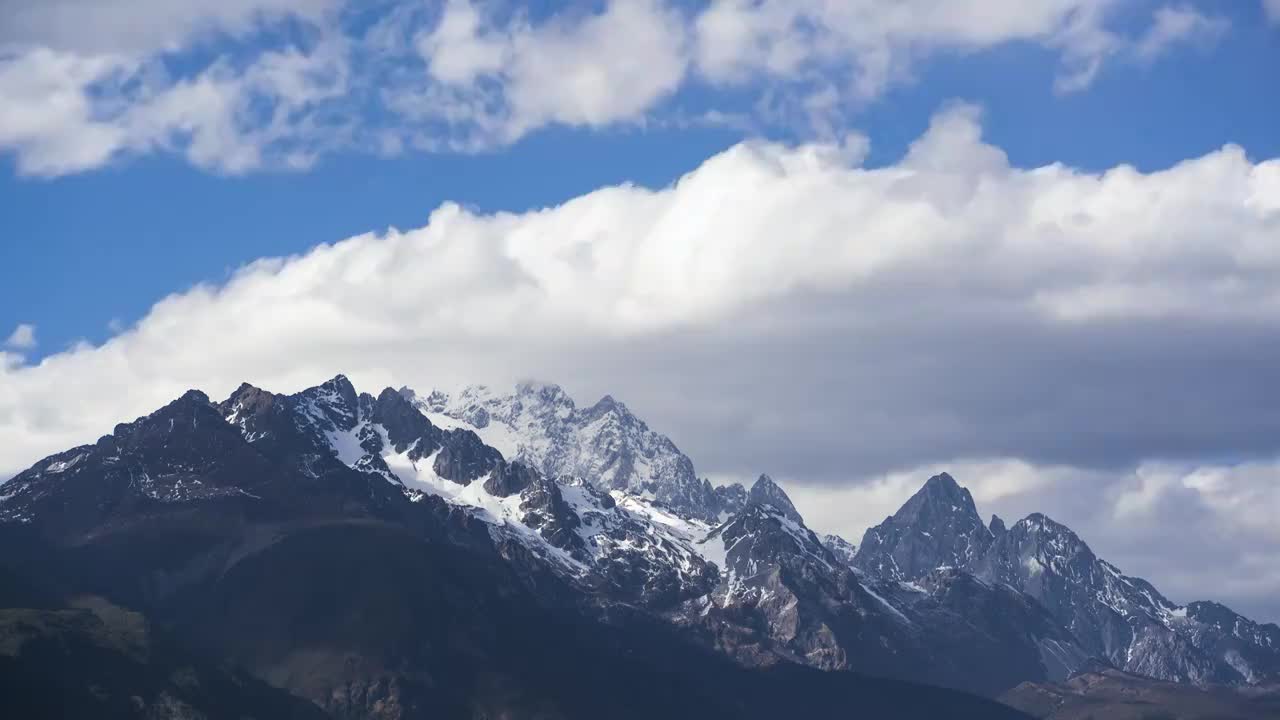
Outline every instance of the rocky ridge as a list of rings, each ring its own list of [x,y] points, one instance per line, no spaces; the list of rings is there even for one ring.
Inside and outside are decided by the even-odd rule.
[[[1071,531],[1037,514],[1006,527],[997,517],[984,526],[970,494],[946,474],[934,477],[895,515],[867,533],[860,546],[813,533],[781,487],[765,474],[749,488],[698,481],[690,459],[610,397],[583,411],[556,386],[525,383],[509,396],[474,387],[455,396],[386,388],[374,397],[339,376],[300,393],[280,395],[245,384],[217,404],[195,391],[91,444],[49,457],[0,488],[0,526],[30,527],[66,543],[92,543],[172,518],[196,515],[214,535],[233,533],[223,565],[254,554],[283,528],[326,522],[388,524],[496,558],[539,602],[572,609],[573,616],[613,622],[644,617],[737,664],[759,667],[800,666],[901,677],[994,695],[1025,681],[1064,680],[1093,657],[1154,676],[1197,682],[1259,683],[1275,676],[1276,627],[1251,622],[1212,602],[1177,607],[1145,583],[1099,561]],[[182,576],[168,571],[140,597],[154,603],[156,587],[183,588]],[[233,539],[257,526],[264,540]]]
[[[1280,678],[1280,627],[1257,624],[1218,604],[1199,602],[1180,607],[1143,579],[1128,576],[1095,554],[1072,530],[1037,512],[1007,527],[997,516],[984,527],[969,493],[945,472],[930,479],[896,514],[866,531],[853,565],[875,578],[914,583],[938,568],[957,568],[985,582],[1011,587],[1033,598],[1074,637],[1088,655],[1102,659],[1120,669],[1158,679],[1205,684],[1248,685]]]

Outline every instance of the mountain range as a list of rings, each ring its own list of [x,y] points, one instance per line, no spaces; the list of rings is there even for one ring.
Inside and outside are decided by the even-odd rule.
[[[751,485],[711,485],[675,445],[610,396],[582,409],[556,385],[524,382],[508,393],[477,386],[453,392],[385,388],[374,397],[339,376],[294,395],[277,394],[246,384],[218,403],[196,390],[94,442],[47,457],[0,487],[0,607],[34,622],[0,623],[0,669],[12,664],[12,677],[42,677],[41,668],[67,665],[100,691],[82,700],[151,717],[220,717],[231,711],[209,705],[207,687],[238,687],[218,695],[244,717],[420,718],[425,717],[1020,717],[1020,713],[988,700],[1021,688],[1043,688],[1048,697],[1072,677],[1104,667],[1143,680],[1259,689],[1280,681],[1280,627],[1253,622],[1214,602],[1176,604],[1098,557],[1071,530],[1037,513],[1006,527],[997,517],[984,524],[968,491],[945,473],[931,478],[895,515],[867,531],[859,544],[813,532],[780,486],[764,474]],[[101,663],[65,663],[65,648],[83,646],[131,659],[136,671],[118,678],[95,677]],[[8,697],[23,698],[35,718],[52,692],[17,682]],[[147,638],[121,650],[119,637]]]

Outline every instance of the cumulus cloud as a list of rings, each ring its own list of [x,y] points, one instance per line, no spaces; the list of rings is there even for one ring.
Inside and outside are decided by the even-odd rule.
[[[611,0],[601,13],[572,18],[556,18],[536,26],[521,18],[501,26],[490,23],[470,0],[450,0],[435,28],[419,36],[416,46],[433,81],[407,97],[398,88],[396,106],[415,116],[435,116],[462,130],[464,144],[506,144],[544,125],[597,126],[640,118],[661,99],[673,93],[683,80],[686,66],[684,21],[681,15],[655,0]]]
[[[26,350],[34,348],[37,344],[35,331],[36,329],[34,325],[25,323],[20,323],[3,343],[5,347],[17,350]]]
[[[784,129],[831,142],[846,135],[850,117],[896,84],[909,82],[918,67],[936,57],[1019,43],[1041,46],[1060,56],[1057,89],[1076,92],[1088,86],[1109,58],[1119,55],[1153,61],[1175,44],[1219,37],[1227,25],[1185,6],[1161,8],[1132,36],[1113,29],[1116,0],[987,0],[981,12],[934,0],[888,3],[877,0],[721,0],[692,6],[669,0],[611,0],[591,7],[570,4],[537,14],[518,3],[460,0],[432,3],[392,0],[372,8],[340,0],[232,0],[220,3],[20,0],[0,6],[0,150],[14,154],[21,174],[55,176],[96,168],[117,158],[153,152],[178,153],[200,168],[232,174],[262,168],[299,168],[335,147],[389,153],[409,149],[481,151],[504,146],[547,126],[604,128],[683,116],[679,98],[686,89],[705,95],[701,118],[746,118],[755,129]]]
[[[1020,169],[982,139],[980,110],[959,103],[943,109],[900,161],[873,169],[858,164],[868,139],[792,145],[747,141],[718,154],[668,187],[608,186],[553,207],[521,213],[481,214],[447,203],[422,228],[369,234],[245,266],[224,284],[199,286],[159,301],[143,319],[99,346],[79,346],[28,365],[9,353],[0,364],[0,468],[14,471],[53,451],[87,441],[195,386],[223,396],[244,380],[288,392],[343,371],[365,390],[406,383],[421,390],[469,382],[506,383],[528,376],[559,381],[583,401],[611,392],[676,441],[708,475],[746,478],[764,470],[787,479],[817,527],[854,534],[893,510],[930,471],[948,467],[975,490],[985,509],[1016,516],[1040,509],[1072,524],[1106,556],[1190,599],[1199,559],[1213,562],[1213,581],[1255,562],[1221,597],[1257,610],[1280,586],[1259,555],[1276,551],[1274,475],[1280,420],[1265,389],[1280,385],[1280,160],[1254,161],[1233,145],[1149,174],[1124,166],[1091,173],[1059,165]],[[1169,518],[1226,539],[1194,547],[1159,524]]]
[[[447,203],[419,230],[360,236],[295,257],[251,263],[223,287],[197,287],[163,300],[134,328],[98,348],[51,356],[41,365],[1,376],[18,397],[60,372],[97,385],[102,371],[127,373],[157,357],[174,371],[142,374],[167,393],[208,376],[230,383],[260,367],[258,360],[281,354],[328,369],[325,348],[353,348],[352,358],[365,354],[361,342],[390,343],[408,352],[456,341],[555,345],[606,338],[624,344],[713,332],[729,343],[784,338],[802,353],[829,337],[861,337],[870,349],[932,337],[944,345],[913,363],[974,374],[950,391],[963,401],[976,383],[997,381],[976,366],[992,349],[971,344],[995,332],[1022,348],[1048,353],[1069,342],[1083,346],[1061,361],[1091,364],[1096,374],[1136,381],[1135,371],[1161,383],[1160,368],[1193,374],[1233,352],[1230,347],[1197,345],[1203,338],[1263,336],[1273,328],[1279,306],[1280,163],[1251,161],[1233,146],[1147,175],[1125,166],[1093,174],[1058,165],[1027,169],[1011,167],[1001,150],[981,141],[978,110],[957,104],[940,113],[899,163],[874,170],[856,166],[842,147],[748,142],[721,152],[668,188],[607,187],[542,211],[481,215]],[[1092,400],[1051,387],[1038,390],[1049,411]],[[1124,432],[1129,438],[1179,423],[1152,397],[1153,422]],[[1260,372],[1265,354],[1236,368],[1233,378]],[[1003,365],[1038,367],[1045,357],[1006,357]],[[910,367],[868,368],[892,383]],[[110,418],[146,408],[113,407]],[[66,437],[24,446],[54,448]],[[1063,454],[1082,438],[1062,442]]]

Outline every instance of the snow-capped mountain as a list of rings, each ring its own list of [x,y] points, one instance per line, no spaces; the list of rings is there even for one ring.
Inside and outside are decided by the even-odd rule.
[[[556,386],[524,384],[508,396],[473,387],[454,396],[386,388],[376,395],[358,392],[347,378],[340,376],[293,395],[276,394],[245,384],[218,404],[195,391],[91,444],[44,459],[0,488],[0,525],[30,528],[72,548],[144,529],[179,555],[194,542],[205,549],[199,560],[173,560],[143,575],[142,601],[164,603],[185,581],[256,556],[280,538],[313,526],[395,527],[394,537],[428,538],[432,547],[459,547],[558,612],[592,622],[657,623],[689,642],[748,666],[796,665],[895,676],[995,695],[1023,681],[1061,680],[1095,655],[1137,672],[1192,681],[1260,682],[1275,676],[1280,633],[1208,602],[1176,607],[1148,585],[1100,561],[1069,531],[1036,514],[1007,528],[996,518],[983,526],[969,493],[946,474],[932,478],[898,513],[867,533],[859,548],[836,536],[816,536],[780,485],[764,474],[751,486],[710,487],[672,443],[609,397],[583,411]],[[380,685],[373,697],[404,699]]]
[[[801,668],[789,673],[749,673],[711,652],[715,641],[688,631],[686,612],[713,614],[731,552],[704,521],[681,517],[651,498],[548,477],[486,445],[472,430],[436,426],[395,390],[362,395],[342,376],[298,394],[280,395],[245,385],[220,404],[194,391],[96,441],[44,459],[0,488],[0,614],[25,639],[33,611],[3,608],[45,607],[62,650],[101,636],[120,643],[102,622],[126,622],[129,634],[164,625],[170,642],[212,661],[208,668],[241,667],[259,679],[227,674],[257,716],[411,719],[443,716],[560,717],[649,717],[773,718],[786,709],[819,718],[858,703],[921,716],[945,708],[973,718],[1010,717],[996,705],[957,693]],[[97,646],[77,655],[71,682],[94,682],[95,693],[145,693],[159,706],[174,704],[167,691],[209,699],[221,675],[194,673],[183,653],[117,652],[129,674],[110,673]],[[16,669],[42,679],[71,667],[58,656],[20,649],[5,659],[5,679]],[[103,621],[80,609],[58,610],[61,596],[107,608]],[[291,697],[305,697],[314,713],[266,711]],[[714,627],[721,637],[750,632],[727,613]],[[781,653],[766,634],[760,653],[778,663]],[[639,684],[655,692],[619,703]],[[290,692],[275,699],[263,679]]]
[[[413,501],[433,495],[483,521],[496,541],[520,546],[584,585],[607,590],[610,596],[648,605],[670,604],[693,594],[705,594],[715,584],[717,572],[692,545],[711,528],[698,521],[674,517],[647,499],[617,490],[618,498],[572,475],[554,479],[520,460],[508,461],[500,450],[485,443],[471,426],[448,421],[445,428],[431,421],[411,391],[385,389],[376,397],[357,393],[345,376],[339,376],[318,387],[263,403],[264,391],[245,385],[219,407],[229,422],[239,427],[251,444],[273,443],[284,432],[305,439],[297,443],[358,471],[375,474],[400,489]],[[539,393],[549,403],[543,410],[572,405],[566,397],[545,387]],[[284,425],[281,430],[266,429],[272,422]]]
[[[828,669],[894,674],[994,695],[1029,676],[1063,680],[1088,655],[1032,598],[1006,587],[980,582],[968,575],[922,579],[919,584],[861,577],[830,545],[808,529],[780,488],[765,475],[753,486],[751,495],[773,499],[751,504],[712,532],[708,545],[718,539],[725,549],[722,563],[728,574],[695,616],[684,620],[715,639],[716,647],[745,663],[762,664],[783,660]]]
[[[578,478],[605,492],[617,490],[659,501],[684,517],[714,521],[723,509],[722,497],[735,495],[734,489],[717,493],[710,483],[697,477],[692,461],[668,438],[652,430],[622,403],[607,395],[590,407],[580,408],[558,385],[528,382],[519,384],[512,393],[501,393],[485,386],[471,386],[453,394],[438,390],[421,397],[406,387],[401,390],[426,416],[439,426],[470,429],[509,459],[521,461],[552,478]]]
[[[1200,683],[1249,684],[1280,677],[1280,628],[1256,624],[1217,604],[1211,611],[1206,603],[1177,606],[1144,580],[1124,575],[1119,569],[1096,556],[1084,541],[1068,528],[1037,512],[1007,528],[997,516],[984,527],[969,493],[945,473],[932,478],[893,516],[867,530],[853,563],[872,576],[901,581],[918,581],[936,568],[959,568],[985,581],[1018,589],[1033,598],[1063,625],[1089,654],[1105,659],[1117,668],[1162,679]]]

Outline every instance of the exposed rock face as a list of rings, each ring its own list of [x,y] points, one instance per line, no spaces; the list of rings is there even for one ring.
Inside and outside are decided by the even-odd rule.
[[[946,473],[932,478],[898,513],[867,533],[861,546],[813,533],[781,487],[764,475],[749,490],[697,480],[687,459],[610,397],[583,411],[554,386],[524,385],[511,397],[472,390],[465,404],[438,391],[421,399],[405,388],[363,395],[340,376],[298,394],[278,395],[245,384],[220,404],[195,391],[97,441],[43,460],[0,488],[0,533],[15,528],[86,553],[83,565],[61,559],[33,566],[84,568],[94,590],[106,588],[190,631],[268,679],[347,717],[418,717],[445,698],[439,683],[461,670],[433,664],[431,652],[462,653],[480,647],[484,665],[500,662],[493,613],[515,614],[502,632],[518,634],[521,621],[643,630],[637,637],[664,637],[655,656],[707,651],[759,668],[793,665],[909,678],[994,695],[1022,682],[1062,679],[1093,655],[1140,673],[1199,682],[1263,683],[1276,676],[1280,629],[1251,622],[1212,602],[1176,607],[1147,584],[1101,561],[1069,530],[1038,514],[1007,527],[997,518],[982,524],[970,495]],[[327,649],[307,658],[254,613],[284,605],[315,608],[312,641]],[[367,613],[359,633],[345,636],[337,605],[313,606],[313,593],[338,596]],[[452,636],[416,613],[471,618]],[[535,640],[552,646],[578,631],[564,630]],[[538,693],[506,676],[520,694]],[[544,650],[521,646],[532,658]]]
[[[742,485],[734,483],[717,487],[712,491],[715,497],[716,505],[722,517],[736,514],[744,508],[747,502],[747,491]]]
[[[753,485],[747,495],[747,504],[754,505],[768,506],[777,510],[785,517],[796,523],[803,522],[800,515],[789,498],[775,482],[767,475],[762,474]]]
[[[943,473],[930,478],[920,490],[907,501],[897,513],[878,526],[867,530],[860,545],[855,565],[873,575],[895,580],[913,581],[939,567],[967,568],[985,553],[992,541],[992,533],[982,522],[970,493],[959,485],[949,474]]]
[[[700,619],[718,625],[725,617],[741,618],[736,624],[744,636],[722,639],[722,649],[749,663],[776,662],[780,658],[798,659],[824,669],[892,668],[913,649],[905,623],[891,607],[879,601],[858,584],[849,569],[842,566],[813,533],[772,504],[751,504],[711,534],[706,542],[724,548],[724,578],[716,590],[714,603]]]
[[[565,501],[559,484],[551,480],[539,477],[536,481],[524,489],[520,497],[521,523],[535,530],[552,545],[562,550],[584,552],[585,545],[581,536],[575,532],[582,522],[572,506]]]
[[[999,516],[993,514],[988,527],[993,537],[997,539],[1004,535],[1007,530],[1005,523]]]
[[[540,476],[522,463],[507,463],[505,461],[498,464],[495,470],[483,486],[486,492],[496,497],[503,498],[516,494],[533,484],[539,482]]]
[[[1042,666],[1047,679],[1062,680],[1089,660],[1089,654],[1057,620],[1032,598],[1007,585],[987,582],[957,568],[941,568],[928,573],[916,583],[900,584],[890,592],[907,603],[915,613],[931,616],[933,626],[938,627],[938,639],[988,647],[983,655],[994,678],[993,689],[1025,674],[1025,667]]]
[[[453,395],[437,390],[420,399],[408,389],[401,389],[427,415],[443,425],[471,428],[508,459],[521,461],[548,477],[580,477],[603,491],[618,490],[649,497],[672,508],[685,517],[712,520],[721,512],[722,503],[714,488],[696,476],[692,462],[668,438],[652,430],[622,403],[607,395],[588,408],[580,408],[556,385],[523,382],[510,394],[499,393],[483,386],[471,386]]]
[[[7,550],[0,562],[0,596],[13,597],[11,577],[35,577],[64,593],[101,592],[162,619],[188,642],[313,702],[335,717],[408,719],[440,716],[591,717],[607,706],[614,717],[774,717],[785,711],[823,717],[854,704],[886,714],[950,711],[961,717],[1001,717],[994,706],[934,689],[901,691],[850,675],[822,675],[805,669],[747,674],[708,649],[718,646],[735,658],[752,654],[734,638],[756,638],[759,662],[844,667],[851,656],[907,677],[927,656],[889,605],[864,591],[805,527],[781,488],[761,486],[762,503],[745,503],[719,533],[734,545],[717,549],[705,539],[717,526],[680,514],[654,497],[575,479],[555,480],[485,444],[468,428],[437,425],[395,392],[359,395],[344,377],[300,393],[280,396],[245,385],[219,405],[194,392],[99,441],[43,460],[2,488],[0,526]],[[661,689],[624,706],[608,705],[638,684]],[[197,708],[179,695],[157,698],[155,708]],[[590,687],[565,688],[564,675],[598,678]]]
[[[857,550],[856,546],[838,535],[828,534],[822,537],[823,543],[841,563],[853,569]]]
[[[809,529],[771,504],[753,504],[712,533],[706,542],[724,546],[726,574],[710,606],[701,608],[701,621],[720,625],[719,647],[746,662],[761,663],[786,659],[828,669],[852,669],[866,672],[903,673],[932,682],[994,694],[1030,677],[1062,678],[1087,655],[1058,623],[1031,598],[1012,589],[988,584],[956,569],[934,571],[913,584],[891,581],[865,582]]]
[[[1206,601],[1196,601],[1188,604],[1186,610],[1187,622],[1184,630],[1193,644],[1212,657],[1225,659],[1248,684],[1276,683],[1280,675],[1280,626],[1255,622],[1218,603]]]
[[[934,477],[892,517],[866,533],[854,564],[873,576],[914,582],[935,568],[958,567],[986,581],[1015,588],[1032,597],[1071,634],[1088,654],[1104,659],[1119,668],[1157,678],[1183,682],[1242,684],[1280,679],[1280,628],[1255,624],[1229,610],[1211,611],[1201,602],[1183,608],[1168,600],[1145,580],[1126,576],[1096,555],[1073,531],[1041,514],[1033,514],[1008,527],[996,516],[988,527],[982,525],[969,493],[946,474]]]

